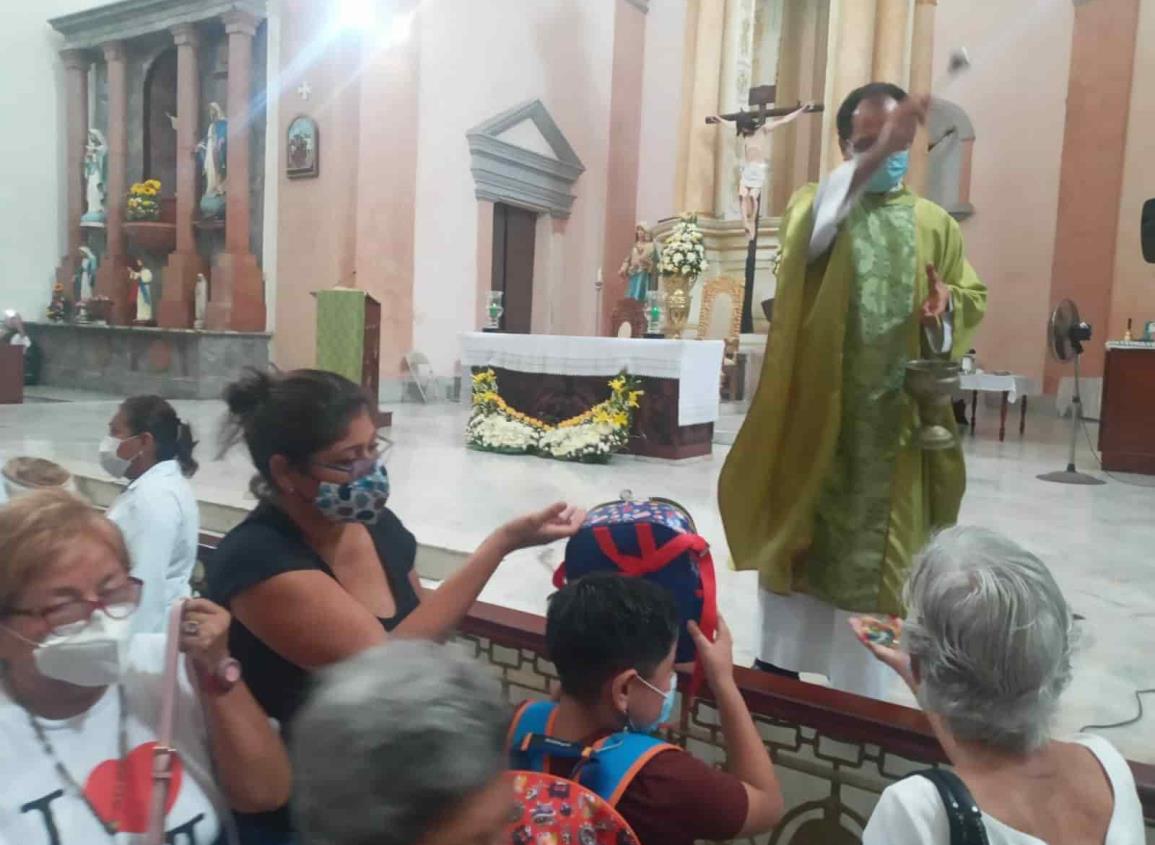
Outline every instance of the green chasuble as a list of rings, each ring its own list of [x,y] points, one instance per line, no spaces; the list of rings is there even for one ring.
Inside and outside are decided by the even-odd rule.
[[[816,185],[807,185],[794,195],[779,227],[782,249],[772,326],[758,391],[719,478],[719,503],[733,560],[738,569],[758,569],[762,588],[783,594],[801,590],[848,611],[902,614],[902,590],[914,556],[934,530],[955,522],[965,487],[965,470],[961,448],[925,452],[914,443],[920,411],[903,390],[905,362],[927,355],[917,310],[929,294],[926,265],[932,262],[951,291],[954,356],[963,355],[986,308],[986,290],[963,255],[960,227],[942,208],[903,189],[886,195],[865,194],[841,225],[828,253],[807,264]],[[956,430],[950,406],[937,410],[935,421]]]

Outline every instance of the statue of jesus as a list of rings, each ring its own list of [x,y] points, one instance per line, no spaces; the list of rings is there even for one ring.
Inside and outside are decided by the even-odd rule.
[[[768,168],[768,146],[765,140],[773,130],[792,122],[804,113],[816,110],[815,104],[809,102],[777,120],[768,120],[754,112],[742,112],[734,116],[715,115],[706,119],[707,124],[734,119],[738,136],[743,138],[744,162],[742,167],[738,194],[741,205],[744,226],[748,240],[754,240],[756,235],[756,223],[761,193],[765,184]]]
[[[212,101],[209,105],[209,124],[204,139],[198,144],[197,149],[205,179],[205,190],[200,203],[200,208],[203,218],[219,218],[225,215],[225,192],[227,140],[228,123],[223,111],[218,103]]]

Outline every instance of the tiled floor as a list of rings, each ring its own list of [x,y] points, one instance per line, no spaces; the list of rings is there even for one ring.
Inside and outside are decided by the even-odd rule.
[[[1129,478],[1137,487],[1112,479],[1103,487],[1069,487],[1039,482],[1035,474],[1065,467],[1065,423],[1046,414],[1041,402],[1028,419],[1027,437],[1020,440],[1016,428],[1003,444],[996,439],[997,413],[980,414],[980,435],[966,444],[970,480],[962,520],[1002,530],[1044,558],[1052,566],[1072,605],[1085,619],[1074,681],[1063,702],[1058,729],[1071,732],[1084,724],[1120,721],[1135,714],[1134,689],[1155,686],[1155,664],[1149,655],[1155,639],[1155,478]],[[390,468],[396,510],[424,544],[459,550],[472,549],[495,526],[520,512],[563,498],[587,506],[614,498],[624,489],[674,498],[691,510],[719,562],[721,604],[737,638],[738,660],[751,660],[758,627],[755,579],[749,573],[731,573],[713,491],[726,447],[718,446],[713,457],[675,465],[620,457],[607,467],[574,465],[469,452],[462,446],[463,409],[445,404],[432,406],[402,405],[396,408]],[[100,475],[95,449],[117,404],[97,396],[98,401],[38,402],[19,407],[0,407],[0,455],[31,454],[57,459],[78,474]],[[218,402],[175,402],[194,427],[202,469],[193,482],[202,500],[249,508],[247,484],[251,471],[242,452],[216,459],[216,430],[223,408]],[[493,578],[484,595],[485,600],[540,613],[562,550],[553,548],[514,555]],[[1136,726],[1106,732],[1131,758],[1155,763],[1155,712]],[[720,440],[730,440],[740,418],[728,414],[719,425]],[[1079,459],[1084,469],[1094,469],[1094,458],[1082,440]],[[910,701],[906,692],[895,687],[895,700]],[[82,394],[59,398],[88,400]]]

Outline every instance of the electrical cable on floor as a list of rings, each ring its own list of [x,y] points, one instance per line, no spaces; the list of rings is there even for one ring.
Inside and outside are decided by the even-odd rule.
[[[1149,688],[1135,691],[1135,696],[1138,707],[1137,715],[1130,719],[1115,723],[1099,725],[1087,725],[1080,728],[1079,733],[1091,730],[1104,730],[1125,727],[1132,725],[1140,721],[1144,715],[1142,696],[1150,694],[1155,694],[1155,688]]]
[[[1101,456],[1096,452],[1087,424],[1087,418],[1081,418],[1081,427],[1085,437],[1089,449],[1100,469],[1103,473],[1113,480],[1124,485],[1142,488],[1155,489],[1155,482],[1147,482],[1133,481],[1121,478],[1109,471],[1103,468]]]

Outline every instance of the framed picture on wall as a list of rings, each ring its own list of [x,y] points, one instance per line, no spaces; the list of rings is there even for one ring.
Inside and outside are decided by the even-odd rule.
[[[290,179],[316,177],[319,169],[319,139],[317,124],[312,118],[302,115],[293,119],[287,130],[287,139],[286,174]]]

